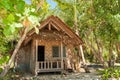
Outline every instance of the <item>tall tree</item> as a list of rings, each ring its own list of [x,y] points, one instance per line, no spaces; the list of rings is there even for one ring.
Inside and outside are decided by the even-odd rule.
[[[5,10],[8,15],[9,16],[6,16],[2,18],[3,22],[2,24],[9,29],[3,28],[4,30],[3,34],[4,32],[5,36],[8,36],[14,33],[14,31],[15,33],[17,29],[15,28],[22,27],[23,27],[23,33],[18,42],[9,61],[4,70],[1,74],[0,76],[2,77],[6,74],[10,67],[10,66],[14,60],[15,57],[21,45],[25,38],[28,31],[34,27],[37,34],[38,32],[39,34],[39,31],[36,26],[39,25],[40,25],[39,22],[41,18],[42,14],[43,16],[45,12],[46,13],[48,9],[48,3],[47,5],[46,1],[42,0],[39,1],[33,0],[32,1],[30,5],[24,4],[26,3],[22,0],[23,1],[19,0],[14,0],[12,3],[11,0],[2,0],[2,2],[0,6],[1,9]],[[40,11],[42,10],[43,12]],[[44,8],[44,12],[43,10]]]
[[[105,64],[104,61],[105,60],[108,60],[108,58],[106,59],[105,58],[104,56],[109,56],[109,59],[110,61],[112,56],[113,57],[114,46],[116,45],[116,42],[119,42],[119,24],[119,18],[120,12],[119,14],[120,5],[120,1],[118,0],[105,0],[107,1],[102,0],[98,1],[100,0],[95,1],[97,0],[79,0],[78,1],[75,8],[74,6],[73,8],[73,4],[75,0],[71,0],[67,1],[67,0],[62,1],[58,0],[53,0],[56,1],[58,3],[58,7],[57,14],[59,16],[63,19],[68,23],[68,25],[72,26],[75,24],[73,23],[77,23],[78,29],[80,33],[79,33],[82,37],[84,40],[86,44],[85,45],[89,47],[96,58],[101,64]],[[74,10],[77,10],[77,18],[74,17]],[[74,22],[75,20],[76,22]]]

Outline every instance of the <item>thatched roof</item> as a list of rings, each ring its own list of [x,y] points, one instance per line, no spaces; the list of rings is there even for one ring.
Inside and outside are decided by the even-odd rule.
[[[49,17],[40,23],[40,26],[38,26],[38,29],[41,30],[45,28],[46,28],[46,24],[47,25],[47,29],[50,30],[54,29],[53,28],[57,30],[58,32],[62,32],[69,36],[70,38],[75,40],[80,44],[84,43],[83,42],[81,38],[74,32],[73,33],[72,29],[69,29],[71,28],[60,19],[56,16],[53,16],[53,15]],[[27,40],[27,42],[31,40],[29,37],[33,35],[34,33],[35,35],[35,29],[33,29],[29,31],[25,40]],[[52,25],[52,26],[51,27],[51,25]]]

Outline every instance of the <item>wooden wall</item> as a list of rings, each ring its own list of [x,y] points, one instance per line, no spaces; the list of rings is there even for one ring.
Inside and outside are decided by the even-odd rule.
[[[31,47],[31,43],[30,43],[24,47],[20,48],[17,55],[16,54],[15,63],[17,65],[15,65],[17,69],[19,69],[25,71],[29,71],[30,69],[30,61]]]
[[[39,40],[38,43],[39,47],[40,45],[45,46],[45,58],[46,62],[48,60],[53,60],[52,53],[52,46],[60,46],[60,41],[51,41]]]

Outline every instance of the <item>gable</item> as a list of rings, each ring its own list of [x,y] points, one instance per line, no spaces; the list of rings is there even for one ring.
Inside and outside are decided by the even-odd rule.
[[[39,31],[44,30],[42,31],[46,30],[50,30],[48,31],[53,30],[55,30],[59,32],[64,33],[70,37],[71,39],[75,39],[77,43],[78,42],[80,44],[82,44],[83,43],[81,38],[72,31],[68,25],[67,25],[61,20],[56,16],[53,16],[53,15],[49,17],[42,22],[41,21],[40,26],[38,26]],[[28,38],[33,35],[34,33],[35,35],[35,29],[31,29],[33,30],[29,31],[25,40],[28,40],[25,42],[27,42],[32,39]]]

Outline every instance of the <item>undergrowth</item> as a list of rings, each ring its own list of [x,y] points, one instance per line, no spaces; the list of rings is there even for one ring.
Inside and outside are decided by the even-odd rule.
[[[108,80],[110,78],[116,78],[116,80],[119,80],[120,74],[120,67],[109,67],[111,68],[107,68],[103,70],[100,70],[99,73],[102,74],[102,80]]]

